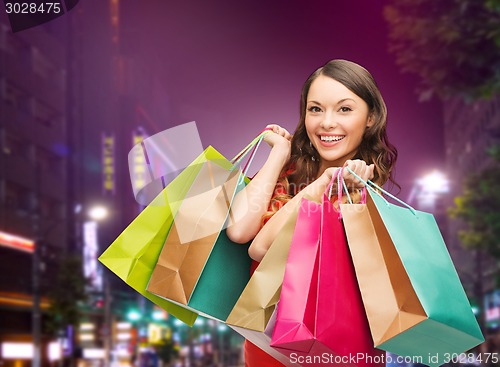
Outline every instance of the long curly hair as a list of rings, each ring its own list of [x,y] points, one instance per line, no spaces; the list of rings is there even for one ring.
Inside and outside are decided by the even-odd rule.
[[[287,201],[302,189],[316,179],[319,173],[320,163],[319,155],[315,148],[310,144],[305,125],[307,97],[312,82],[321,75],[329,77],[339,82],[366,102],[368,106],[369,113],[373,118],[374,124],[365,130],[361,143],[353,159],[360,159],[375,166],[373,181],[381,186],[388,181],[399,188],[393,177],[393,171],[397,156],[397,149],[389,142],[386,129],[387,121],[387,108],[379,89],[372,75],[363,67],[353,62],[335,59],[330,61],[310,75],[303,85],[300,101],[300,118],[291,142],[291,154],[290,158],[283,168],[278,185],[285,188],[272,197],[270,211],[263,217],[269,217]],[[286,174],[293,169],[293,173]]]

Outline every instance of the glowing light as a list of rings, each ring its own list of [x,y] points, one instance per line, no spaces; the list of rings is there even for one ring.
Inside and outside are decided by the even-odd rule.
[[[100,206],[95,206],[89,210],[89,216],[94,220],[101,220],[107,217],[108,215],[108,210],[106,207]]]
[[[3,342],[1,349],[2,358],[7,359],[32,359],[34,355],[34,346],[32,343],[10,342]]]
[[[426,193],[445,193],[449,191],[449,183],[445,175],[436,170],[418,180],[418,184],[422,187],[422,191]]]
[[[52,361],[60,360],[62,356],[62,348],[60,343],[58,342],[52,342],[48,344],[48,358],[51,362]]]
[[[449,192],[449,182],[445,175],[441,171],[434,170],[434,171],[416,181],[407,201],[410,203],[416,198],[420,209],[434,210],[439,195]]]
[[[199,318],[197,318],[194,324],[194,325],[199,326],[203,326],[205,323],[203,319]]]
[[[95,340],[95,336],[92,334],[80,334],[79,336],[79,340],[82,341],[91,341]]]
[[[79,329],[82,331],[90,331],[95,329],[95,325],[91,323],[81,323]]]
[[[128,312],[127,317],[130,321],[137,321],[141,319],[142,317],[142,316],[139,312],[135,310],[132,310]]]
[[[117,336],[117,340],[122,341],[130,340],[132,338],[130,333],[126,332],[122,332],[124,333],[118,333]]]
[[[29,239],[14,235],[4,232],[0,231],[0,245],[3,246],[14,248],[14,249],[29,252],[33,252],[35,245],[34,241]]]
[[[475,316],[479,315],[480,311],[479,307],[477,306],[472,306],[471,308],[474,315],[477,315]]]
[[[184,324],[181,320],[175,319],[174,322],[173,322],[176,327],[179,327],[184,325]]]
[[[153,320],[159,321],[161,320],[165,320],[167,319],[166,312],[162,310],[155,310],[154,312],[153,310],[152,316]]]
[[[84,360],[85,359],[104,359],[105,357],[105,350],[100,348],[84,348],[82,352]]]
[[[130,322],[118,322],[116,325],[117,330],[127,330],[131,329],[132,325]]]
[[[224,324],[219,324],[217,327],[218,331],[222,332],[226,332],[228,329],[228,327]]]

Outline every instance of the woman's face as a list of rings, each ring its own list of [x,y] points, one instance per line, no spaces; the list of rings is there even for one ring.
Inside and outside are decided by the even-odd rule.
[[[308,136],[312,144],[320,155],[320,174],[328,167],[342,167],[345,161],[354,157],[361,142],[366,127],[373,125],[373,120],[369,115],[369,111],[367,103],[339,82],[327,76],[319,75],[312,83],[307,96],[306,105],[305,125]]]

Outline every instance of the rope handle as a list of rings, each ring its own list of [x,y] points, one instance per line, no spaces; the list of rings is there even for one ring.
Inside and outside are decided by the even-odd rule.
[[[342,173],[341,178],[342,182],[343,192],[345,192],[347,197],[350,204],[353,204],[353,202],[350,194],[345,181],[345,180]],[[361,194],[361,198],[359,203],[362,204],[366,204],[366,187],[361,188],[363,189],[358,189],[358,193],[360,190]],[[341,203],[342,199],[342,191],[339,191],[339,200]],[[344,168],[348,168],[346,167],[342,167],[342,171]]]
[[[336,181],[334,180],[339,180],[339,178],[342,172],[342,168],[338,168],[332,176],[332,177],[324,193],[328,198],[330,200],[332,195],[333,187],[333,183]]]
[[[408,204],[391,194],[373,182],[369,180],[365,181],[355,173],[348,167],[346,167],[347,171],[350,173],[366,186],[364,187],[382,198],[386,204],[387,205],[389,206],[391,204],[379,193],[381,192],[390,197],[409,209],[416,217],[417,215],[416,210]]]
[[[243,181],[247,174],[251,164],[264,137],[271,129],[270,128],[266,128],[256,137],[240,152],[231,160],[233,166],[231,171],[237,168],[242,161],[247,155],[251,151],[249,158],[246,163],[242,171],[242,176],[241,174],[240,180]],[[241,182],[239,180],[238,185]]]
[[[233,158],[231,159],[231,163],[234,165],[240,163],[248,152],[253,148],[255,149],[255,146],[259,144],[259,142],[268,132],[272,130],[273,129],[267,128],[257,135],[243,150],[242,150]]]

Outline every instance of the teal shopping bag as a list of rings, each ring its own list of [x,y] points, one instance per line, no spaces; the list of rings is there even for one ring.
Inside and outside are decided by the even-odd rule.
[[[435,219],[432,214],[416,210],[371,182],[366,182],[368,194],[366,204],[342,204],[341,209],[347,234],[350,247],[358,246],[357,250],[351,247],[351,251],[368,319],[377,348],[405,356],[415,356],[424,364],[436,366],[444,363],[457,354],[468,350],[483,342],[484,338],[479,327]],[[382,321],[392,303],[395,303],[395,317],[384,325]],[[379,255],[386,260],[384,268],[372,268],[375,261],[377,246]],[[392,197],[404,206],[399,206],[388,202],[379,192]],[[374,335],[383,336],[383,341],[377,345],[379,338]],[[365,234],[358,239],[355,232]],[[379,280],[377,284],[372,284],[375,278]],[[412,322],[407,328],[402,325]],[[384,299],[379,298],[384,292]],[[387,273],[385,277],[380,274]],[[359,246],[364,246],[362,251]]]
[[[229,220],[229,210],[235,195],[245,187],[248,181],[245,176],[246,170],[239,167],[239,163],[234,164],[220,155],[219,160],[206,163],[199,172],[175,216],[174,221],[147,286],[148,292],[177,303],[205,316],[225,321],[249,280],[251,260],[248,254],[249,244],[237,244],[230,241],[226,234],[226,227]],[[255,151],[263,136],[261,135],[249,145],[237,161],[241,162],[247,152]]]

